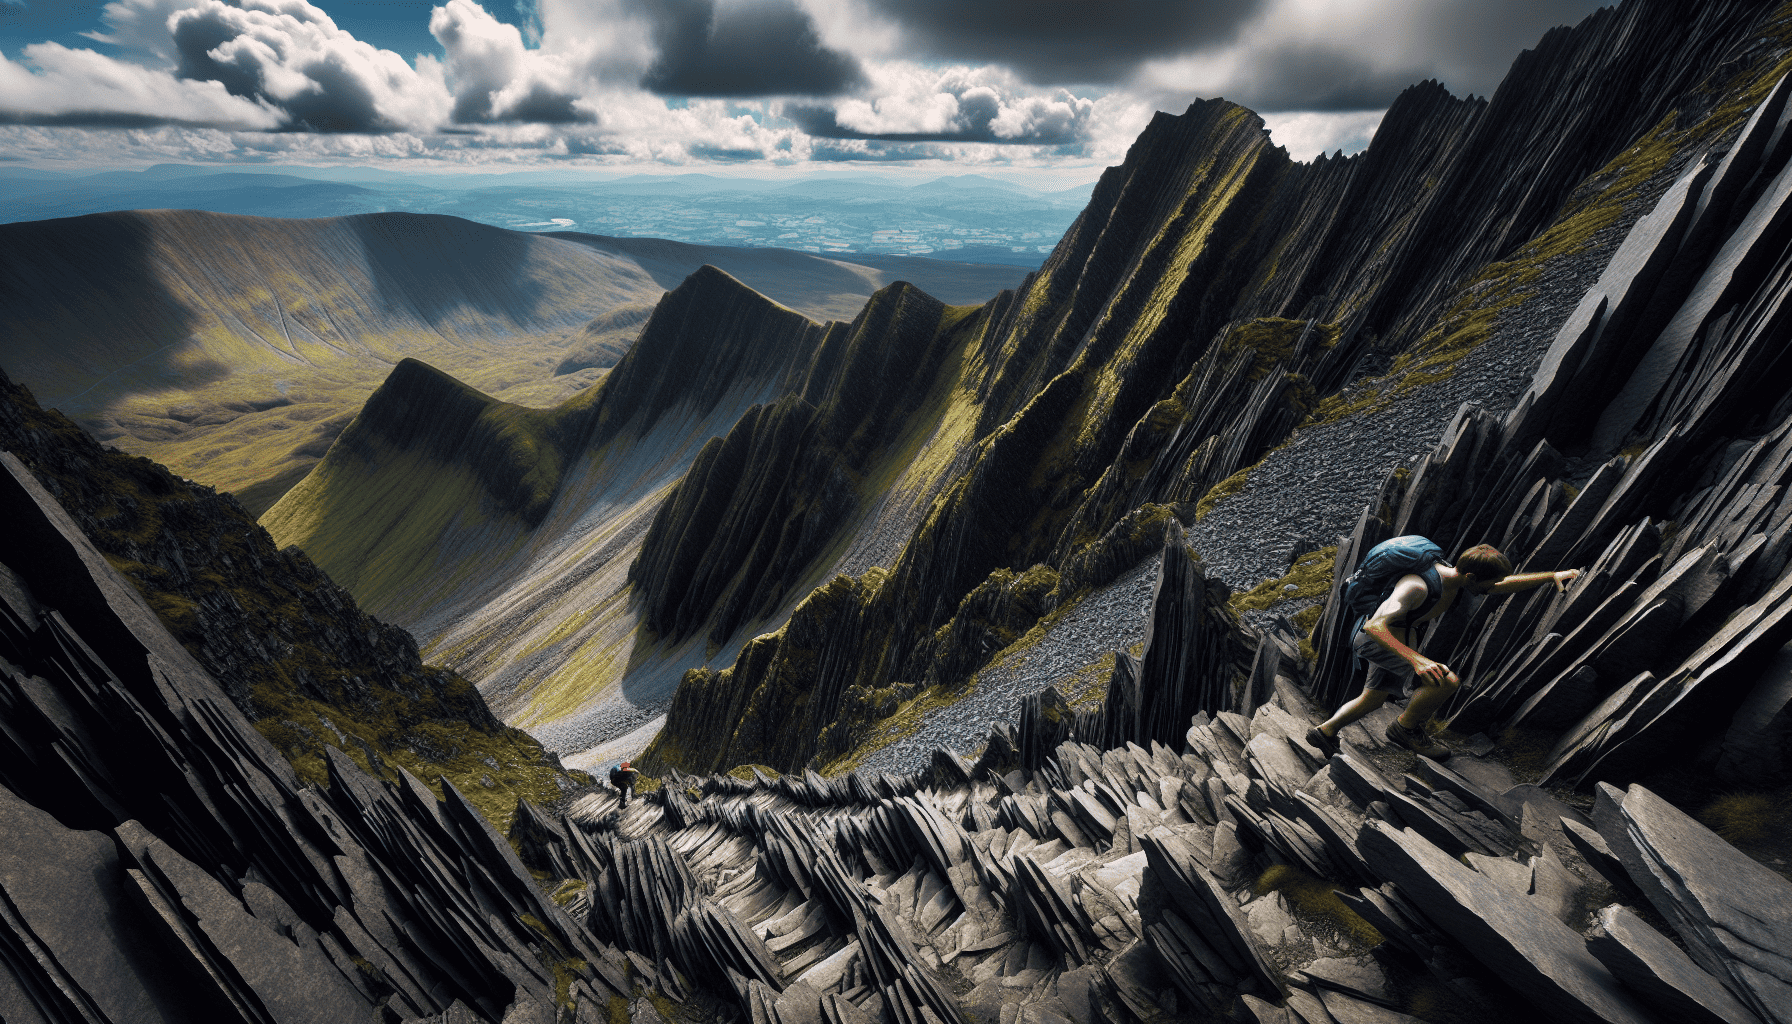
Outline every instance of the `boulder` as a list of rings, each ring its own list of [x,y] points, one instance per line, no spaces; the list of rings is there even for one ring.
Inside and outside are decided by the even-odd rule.
[[[1693,961],[1720,981],[1759,1017],[1774,1024],[1792,1024],[1792,882],[1755,861],[1646,788],[1633,784],[1626,793],[1601,783],[1594,814],[1600,833],[1656,910],[1672,925]]]
[[[1687,1024],[1758,1024],[1760,1019],[1737,1000],[1722,984],[1695,964],[1677,945],[1648,925],[1630,908],[1617,903],[1603,909],[1588,934],[1588,949],[1624,983],[1672,1019]]]
[[[1652,1024],[1654,1018],[1586,948],[1580,937],[1545,911],[1457,861],[1410,830],[1400,831],[1381,821],[1368,821],[1357,840],[1370,867],[1393,882],[1440,929],[1457,940],[1475,957],[1538,1005],[1554,1021],[1615,1024]]]

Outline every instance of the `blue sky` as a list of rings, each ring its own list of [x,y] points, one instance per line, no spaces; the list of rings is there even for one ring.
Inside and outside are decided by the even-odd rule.
[[[1074,171],[1117,162],[1155,110],[1179,111],[1195,98],[1223,96],[1263,113],[1274,138],[1299,158],[1365,146],[1385,106],[1408,84],[1435,77],[1459,94],[1488,94],[1516,54],[1555,24],[1576,22],[1597,5],[1583,0],[1104,0],[431,0],[0,0],[0,159],[49,167],[135,166],[158,162],[391,164],[415,167],[570,166],[770,173],[822,166],[957,171]]]

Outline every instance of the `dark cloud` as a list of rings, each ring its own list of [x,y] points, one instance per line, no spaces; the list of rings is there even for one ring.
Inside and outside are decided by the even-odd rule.
[[[568,136],[562,139],[567,157],[598,155],[624,155],[628,153],[627,148],[619,143],[605,139],[595,138],[583,138]]]
[[[302,64],[281,66],[282,52],[256,39],[262,45],[232,45],[245,37],[240,12],[230,8],[203,8],[184,11],[171,20],[171,33],[178,59],[177,76],[183,79],[220,82],[232,96],[268,102],[287,112],[290,130],[328,132],[387,132],[400,127],[382,114],[364,76],[365,68],[351,65],[346,55],[331,50],[316,55]],[[287,97],[275,97],[268,90],[269,68],[300,72],[311,86]]]
[[[920,144],[887,144],[874,141],[861,147],[819,144],[812,148],[810,160],[817,162],[898,162],[942,159],[951,160],[953,155],[950,151],[934,145]]]
[[[106,111],[82,111],[59,113],[46,113],[0,110],[0,124],[30,125],[50,127],[105,128],[146,128],[166,126],[199,126],[202,124],[174,118],[153,115]],[[1,155],[0,159],[12,159]]]
[[[287,100],[284,107],[293,120],[293,129],[323,132],[377,132],[394,130],[398,127],[380,114],[372,94],[360,77],[332,54],[303,66],[301,70],[316,86],[315,90],[301,93]]]
[[[660,95],[727,97],[790,95],[834,96],[859,87],[865,78],[855,57],[824,47],[810,17],[790,0],[766,0],[718,7],[716,0],[638,0],[638,7],[652,19],[658,56],[642,78],[641,86]]]
[[[939,57],[1007,64],[1038,84],[1117,83],[1145,59],[1175,55],[1233,41],[1240,27],[1263,9],[1264,0],[935,0],[869,0],[873,6],[903,26],[917,44]]]
[[[573,105],[576,95],[556,90],[538,81],[532,85],[531,89],[506,110],[507,119],[522,122],[559,124],[591,123],[596,120],[595,114],[589,111],[576,109]]]
[[[973,90],[961,99],[959,115],[949,130],[926,132],[863,132],[842,125],[834,108],[824,106],[787,104],[781,113],[807,134],[818,138],[912,143],[929,142],[986,143],[1037,145],[1065,145],[1082,142],[1087,126],[1078,119],[1029,120],[1024,129],[1012,136],[997,135],[993,124],[999,113],[999,101],[989,90]]]
[[[1254,55],[1247,68],[1228,85],[1225,98],[1260,112],[1373,110],[1387,107],[1397,95],[1407,87],[1436,73],[1428,69],[1412,68],[1390,71],[1378,70],[1357,53],[1314,46],[1288,45]]]
[[[211,53],[238,35],[236,27],[221,20],[213,14],[184,17],[174,22],[172,38],[178,57],[177,76],[184,79],[221,82],[232,95],[251,99],[259,93],[261,86],[260,67],[248,67],[236,60],[226,63],[215,58]]]
[[[451,116],[455,124],[486,123],[531,123],[564,124],[593,123],[597,119],[592,112],[574,107],[577,95],[555,89],[541,82],[534,82],[528,91],[500,109],[493,107],[494,92],[488,89],[466,88],[457,95]]]
[[[1473,3],[1440,3],[1420,5],[1413,14],[1418,37],[1418,52],[1434,56],[1434,67],[1419,77],[1438,77],[1455,92],[1488,95],[1495,89],[1520,51],[1535,47],[1545,32],[1558,25],[1574,25],[1602,6],[1609,6],[1612,0],[1529,0],[1521,4],[1497,1]]]
[[[687,152],[696,158],[724,162],[735,162],[764,159],[766,155],[763,150],[756,148],[729,148],[703,144],[694,144],[687,147]]]

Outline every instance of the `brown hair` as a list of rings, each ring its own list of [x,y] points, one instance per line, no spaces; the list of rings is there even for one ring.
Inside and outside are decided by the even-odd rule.
[[[1512,573],[1513,566],[1511,560],[1491,545],[1483,543],[1464,550],[1456,559],[1455,568],[1461,573],[1473,574],[1478,582],[1496,583]]]

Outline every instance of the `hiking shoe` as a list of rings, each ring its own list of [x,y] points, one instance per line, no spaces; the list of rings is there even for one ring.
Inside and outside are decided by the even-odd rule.
[[[1404,727],[1396,719],[1390,721],[1385,731],[1385,736],[1391,743],[1410,750],[1417,754],[1439,761],[1447,759],[1453,753],[1448,746],[1432,740],[1421,730]]]
[[[1322,752],[1328,759],[1338,754],[1340,749],[1339,741],[1334,737],[1327,736],[1317,727],[1312,727],[1305,736],[1306,743]]]

